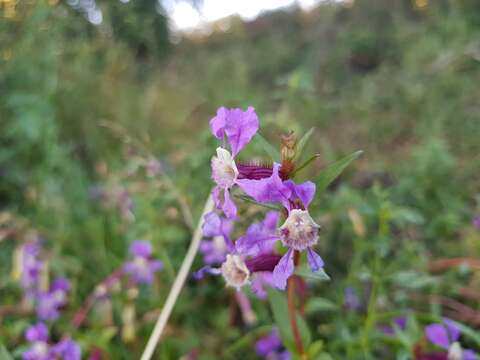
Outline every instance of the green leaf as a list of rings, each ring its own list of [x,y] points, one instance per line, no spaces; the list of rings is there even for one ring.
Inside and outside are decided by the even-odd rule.
[[[465,337],[469,338],[476,343],[477,346],[480,346],[480,333],[477,331],[468,326],[461,323],[454,321],[455,325],[460,329],[461,333],[465,335]]]
[[[11,355],[3,344],[0,344],[0,360],[12,360],[14,359],[12,355]]]
[[[270,156],[272,160],[276,162],[280,162],[281,158],[279,150],[278,150],[273,146],[262,136],[258,133],[257,133],[255,137],[266,153]]]
[[[317,197],[327,188],[330,183],[338,177],[349,164],[364,152],[360,150],[345,157],[331,164],[327,167],[317,176],[315,180],[316,186],[316,191]]]
[[[320,312],[330,312],[337,311],[339,307],[338,304],[335,303],[325,298],[317,297],[318,298],[314,298],[307,302],[305,309],[305,312],[308,314]]]
[[[328,281],[331,279],[330,278],[326,273],[323,268],[318,271],[314,272],[313,273],[307,264],[305,264],[298,266],[295,270],[295,274],[300,276],[308,280],[309,279],[319,281]]]
[[[292,177],[293,177],[299,173],[299,172],[305,168],[311,163],[318,157],[321,155],[319,154],[315,154],[307,160],[301,165],[292,173]]]
[[[299,160],[301,157],[303,153],[303,151],[315,129],[313,126],[309,131],[307,131],[297,143],[296,150],[296,155],[294,159],[295,162]]]
[[[259,206],[264,207],[271,210],[281,211],[282,208],[280,206],[276,206],[272,204],[259,203],[251,197],[247,195],[241,194],[236,194],[233,196],[243,201],[254,204]]]
[[[274,319],[280,334],[284,346],[292,353],[296,353],[295,341],[293,335],[289,319],[289,311],[286,297],[286,293],[269,288],[268,290],[269,299]],[[305,321],[301,316],[297,314],[297,324],[304,348],[308,347],[311,342],[311,334]]]

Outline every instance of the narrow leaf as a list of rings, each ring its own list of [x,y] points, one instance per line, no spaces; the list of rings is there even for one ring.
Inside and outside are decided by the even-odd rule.
[[[12,355],[11,355],[3,344],[0,344],[0,359],[3,360],[12,360],[14,359]]]
[[[338,177],[349,164],[364,152],[360,150],[345,157],[331,164],[323,170],[315,179],[316,187],[317,199],[319,194],[323,193],[323,191],[327,188],[330,183]]]
[[[296,148],[296,155],[294,160],[297,161],[300,159],[303,153],[303,151],[315,129],[313,126],[309,131],[306,132],[298,142]]]
[[[321,155],[319,154],[315,154],[307,160],[301,165],[292,173],[292,177],[296,176],[299,172],[305,168],[311,163],[318,157]]]
[[[257,132],[256,137],[256,138],[259,143],[267,154],[271,157],[272,160],[276,162],[280,162],[281,157],[280,154],[279,150],[278,150],[273,146],[262,136],[258,133]]]
[[[295,274],[304,278],[307,279],[319,281],[328,281],[331,279],[330,278],[326,273],[323,268],[318,271],[314,272],[312,272],[307,264],[303,264],[303,265],[298,266],[295,271]]]
[[[332,312],[338,310],[339,306],[335,303],[325,298],[317,297],[318,298],[314,298],[307,302],[305,309],[306,314],[310,314],[320,312]]]

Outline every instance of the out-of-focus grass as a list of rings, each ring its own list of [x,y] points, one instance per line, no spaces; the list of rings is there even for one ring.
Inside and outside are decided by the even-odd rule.
[[[275,144],[282,132],[290,129],[301,133],[315,126],[309,151],[321,154],[310,173],[343,155],[362,148],[365,154],[316,206],[314,213],[324,227],[320,249],[332,281],[312,289],[311,294],[341,305],[345,286],[355,287],[369,311],[350,313],[338,306],[310,314],[309,322],[333,358],[356,358],[368,351],[380,358],[384,352],[407,354],[409,345],[396,338],[379,341],[376,327],[411,308],[421,324],[440,314],[440,307],[424,299],[432,293],[458,298],[460,287],[475,287],[479,280],[465,269],[434,277],[427,270],[428,261],[439,257],[480,256],[479,237],[469,222],[479,205],[480,125],[479,96],[480,61],[479,25],[473,2],[432,2],[422,10],[412,8],[407,0],[382,5],[373,1],[358,1],[352,8],[324,5],[308,14],[297,12],[276,12],[246,24],[232,19],[230,30],[199,39],[182,39],[165,59],[139,59],[129,48],[109,37],[108,30],[91,28],[63,4],[52,6],[42,3],[27,6],[13,19],[0,19],[0,204],[3,210],[29,224],[4,225],[16,231],[0,242],[0,306],[16,303],[20,296],[17,284],[9,277],[13,251],[27,235],[21,229],[37,229],[45,238],[52,272],[69,277],[75,283],[70,305],[55,331],[69,331],[69,317],[94,287],[122,261],[132,239],[149,238],[166,267],[153,289],[142,289],[138,305],[139,323],[136,341],[125,344],[112,328],[94,322],[72,334],[88,350],[94,343],[116,358],[137,358],[151,328],[154,309],[159,309],[186,250],[191,233],[182,216],[178,198],[161,176],[151,179],[136,171],[139,161],[158,158],[187,205],[197,215],[211,185],[208,164],[216,143],[208,133],[208,122],[218,106],[255,107],[261,119],[261,133]],[[241,341],[250,329],[230,325],[229,295],[221,282],[213,279],[201,283],[189,282],[178,303],[157,358],[174,359],[197,347],[201,358],[255,358],[251,340]],[[88,195],[92,187],[99,184],[108,188],[120,184],[133,196],[135,221],[126,223],[115,209],[104,209]],[[12,350],[22,343],[21,333],[34,317],[16,314],[0,317],[0,341]],[[264,303],[253,301],[261,324],[271,324],[271,317]],[[361,217],[366,233],[356,232],[348,215],[353,210]],[[123,303],[121,294],[114,298],[115,325],[118,331]],[[263,154],[260,144],[252,144],[242,156]]]

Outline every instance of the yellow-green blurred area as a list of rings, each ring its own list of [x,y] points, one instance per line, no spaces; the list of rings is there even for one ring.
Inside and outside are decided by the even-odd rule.
[[[25,328],[36,320],[30,312],[2,311],[21,300],[21,291],[11,274],[15,250],[34,233],[43,236],[51,273],[68,277],[74,283],[69,306],[52,331],[57,334],[69,333],[81,343],[84,355],[98,347],[108,359],[137,359],[140,355],[186,251],[191,235],[190,211],[195,223],[211,188],[210,159],[218,143],[207,128],[218,107],[255,107],[260,120],[260,134],[276,147],[290,129],[300,136],[311,128],[315,128],[306,152],[320,156],[304,174],[304,179],[314,176],[330,163],[359,149],[365,152],[328,190],[312,211],[323,227],[320,251],[332,280],[317,286],[310,296],[322,300],[307,308],[314,341],[320,338],[318,359],[409,359],[420,336],[417,329],[443,315],[464,323],[470,331],[463,344],[479,351],[480,301],[480,231],[471,222],[480,209],[480,1],[476,0],[359,0],[321,2],[308,10],[294,6],[268,11],[249,21],[234,15],[188,31],[173,30],[163,3],[153,0],[108,1],[0,0],[0,344],[19,357]],[[156,355],[158,359],[177,359],[190,353],[193,359],[256,359],[254,344],[264,325],[273,323],[266,303],[252,299],[259,323],[243,326],[221,279],[208,279],[200,283],[188,280]],[[132,301],[123,291],[113,296],[107,318],[93,314],[81,329],[71,329],[68,321],[99,282],[123,262],[130,242],[141,237],[153,242],[156,255],[166,266],[152,288],[142,290],[136,302],[136,326],[132,336],[122,336],[125,306]],[[406,312],[415,314],[416,328],[404,337],[383,339],[376,330]],[[133,206],[117,211],[118,204],[100,204],[94,192],[99,187],[112,193],[129,192]],[[347,313],[341,306],[346,287],[355,287],[366,305],[360,313]],[[261,143],[253,142],[240,157],[266,162]],[[432,261],[468,258],[468,262],[444,263],[432,273]],[[80,6],[80,2],[101,11],[102,18]],[[243,209],[244,213],[258,218],[258,210]],[[464,306],[450,309],[448,300]],[[198,257],[193,268],[203,266]],[[202,9],[201,1],[191,5]]]

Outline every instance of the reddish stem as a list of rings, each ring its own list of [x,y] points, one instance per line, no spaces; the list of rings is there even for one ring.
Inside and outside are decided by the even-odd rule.
[[[467,265],[473,269],[480,270],[480,260],[475,258],[463,257],[465,258],[456,258],[440,259],[429,262],[429,269],[431,272],[442,271],[454,267],[458,267],[463,265]]]
[[[295,286],[296,280],[294,274],[287,280],[287,297],[289,317],[291,327],[295,342],[296,347],[298,352],[301,357],[303,357],[305,353],[300,333],[297,322],[295,299]],[[296,249],[294,252],[294,265],[297,266],[299,259],[299,253]]]

